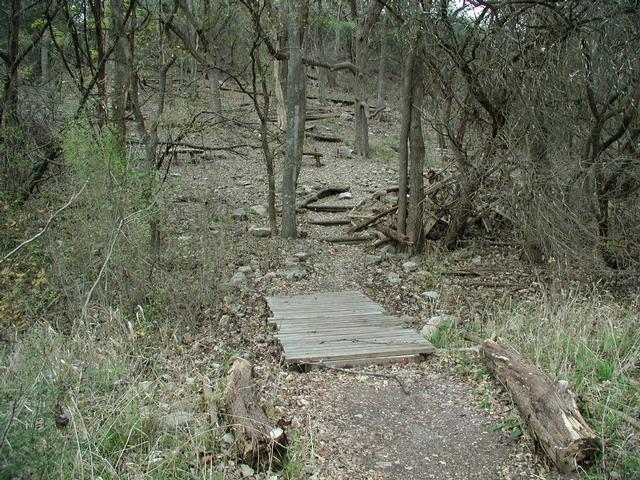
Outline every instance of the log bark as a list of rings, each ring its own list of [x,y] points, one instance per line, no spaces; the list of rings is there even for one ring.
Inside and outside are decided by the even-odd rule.
[[[316,193],[307,197],[299,204],[299,208],[306,208],[311,204],[321,199],[329,196],[336,195],[349,191],[350,187],[335,186],[323,189]]]
[[[385,216],[395,212],[399,207],[396,205],[379,213],[373,216],[362,221],[348,230],[352,233],[360,231],[364,229],[370,225],[378,221]]]
[[[526,424],[531,435],[562,474],[576,470],[578,465],[589,464],[601,448],[601,443],[595,432],[590,428],[582,416],[570,391],[558,387],[539,369],[519,354],[494,340],[487,340],[482,345],[480,351],[490,368],[499,380],[506,385]]]
[[[410,245],[411,243],[409,237],[394,229],[386,225],[376,225],[376,229],[385,235],[404,245]]]
[[[225,402],[228,418],[228,422],[234,433],[240,449],[240,454],[244,462],[255,466],[266,463],[281,457],[286,445],[286,436],[283,430],[272,423],[259,405],[254,388],[253,369],[250,362],[242,358],[236,358],[227,376],[227,387],[225,393]]]

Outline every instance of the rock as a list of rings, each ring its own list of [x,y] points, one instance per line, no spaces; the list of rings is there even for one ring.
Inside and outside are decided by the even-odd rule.
[[[389,283],[394,284],[399,284],[401,280],[399,275],[398,274],[394,272],[390,272],[387,277]]]
[[[397,251],[396,247],[392,244],[388,244],[384,246],[379,250],[383,253],[389,255],[393,255],[397,253]]]
[[[352,193],[350,192],[343,192],[338,195],[338,199],[352,199],[353,197]]]
[[[478,266],[482,264],[482,258],[479,256],[475,256],[471,261],[472,264]]]
[[[235,440],[234,434],[230,432],[228,432],[223,436],[221,440],[223,444],[229,445],[233,443]]]
[[[259,237],[262,238],[269,237],[271,236],[271,232],[270,228],[266,227],[262,227],[252,226],[249,228],[249,232],[255,237]]]
[[[369,255],[364,255],[363,260],[364,264],[368,266],[370,266],[377,265],[381,263],[383,259],[382,255],[377,255],[367,254]]]
[[[455,321],[455,317],[448,315],[438,315],[430,318],[422,328],[420,333],[423,337],[428,338],[432,337],[438,330],[440,326],[447,322],[451,322]]]
[[[295,270],[291,270],[287,271],[284,272],[284,275],[287,280],[298,280],[302,279],[306,276],[306,272],[302,270],[296,269]]]
[[[246,208],[247,207],[241,207],[235,210],[234,210],[232,214],[232,218],[236,220],[244,220],[248,219],[248,212]]]
[[[298,252],[293,255],[301,261],[304,261],[308,259],[309,258],[309,254],[306,252]]]
[[[218,322],[218,326],[222,328],[226,328],[230,325],[231,321],[230,316],[226,314],[220,318]]]
[[[267,215],[267,209],[265,206],[261,205],[255,205],[250,207],[250,210],[255,214],[259,216],[264,217]]]
[[[438,292],[434,291],[426,291],[422,293],[422,296],[426,299],[431,301],[435,301],[439,299],[440,295]]]
[[[196,421],[196,417],[192,414],[182,411],[175,411],[177,412],[172,412],[164,416],[161,421],[162,426],[167,430],[174,430],[182,428],[191,427]]]
[[[240,467],[241,474],[243,478],[250,477],[254,475],[255,473],[254,469],[249,466],[245,464],[241,464]]]
[[[238,268],[238,272],[240,272],[246,274],[251,273],[253,270],[251,266],[242,266]]]
[[[183,235],[185,236],[180,236],[179,235],[178,240],[182,242],[186,242],[190,241],[192,237],[189,235]]]
[[[343,145],[338,147],[337,152],[339,158],[350,158],[353,152],[353,151],[349,146],[345,146]]]
[[[230,285],[234,287],[237,287],[242,285],[247,284],[248,280],[245,274],[241,272],[237,271],[231,278],[228,283]]]
[[[402,264],[402,266],[404,271],[408,272],[412,272],[418,270],[419,266],[416,262],[412,261],[408,261]]]
[[[303,183],[300,188],[304,194],[308,195],[314,192],[314,188],[308,185],[304,185]]]

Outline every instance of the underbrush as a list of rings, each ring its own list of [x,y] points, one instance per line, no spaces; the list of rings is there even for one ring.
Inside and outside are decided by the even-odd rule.
[[[18,208],[3,204],[0,247],[5,253],[41,230],[49,217],[74,194],[82,191],[72,203],[51,221],[43,235],[11,256],[0,267],[0,472],[0,478],[220,478],[213,461],[220,452],[221,430],[212,427],[203,407],[202,382],[210,383],[216,398],[220,398],[218,380],[223,374],[220,348],[208,329],[199,328],[205,322],[212,324],[217,316],[219,285],[225,249],[219,234],[221,217],[214,207],[201,205],[180,226],[180,234],[189,236],[189,241],[171,238],[174,227],[169,206],[163,200],[162,180],[148,177],[133,151],[121,156],[107,130],[99,133],[79,124],[68,129],[64,140],[65,173],[36,198]],[[155,219],[160,226],[161,248],[157,256],[150,247],[150,219]]]
[[[588,422],[605,442],[597,464],[583,475],[587,478],[607,478],[615,471],[622,479],[636,479],[640,468],[640,419],[637,412],[640,399],[640,321],[637,304],[622,305],[601,292],[595,290],[562,292],[541,299],[515,302],[509,297],[489,306],[481,313],[477,323],[464,325],[467,330],[472,329],[484,336],[496,334],[523,355],[530,359],[554,380],[568,380],[581,402],[581,409]],[[452,338],[461,336],[457,326],[447,329],[447,335]]]
[[[217,478],[208,471],[212,466],[200,461],[204,455],[212,456],[218,452],[221,432],[211,427],[201,405],[199,373],[205,378],[209,368],[184,361],[181,372],[176,372],[180,358],[160,355],[150,358],[142,355],[145,341],[129,339],[123,335],[84,328],[71,335],[58,333],[50,327],[42,325],[31,330],[15,348],[6,347],[0,354],[3,380],[0,391],[0,478],[184,478],[194,475],[198,478]]]

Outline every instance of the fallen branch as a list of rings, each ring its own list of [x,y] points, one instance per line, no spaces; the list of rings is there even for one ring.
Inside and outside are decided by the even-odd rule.
[[[343,138],[335,136],[319,134],[309,133],[308,132],[307,136],[318,141],[323,142],[335,143],[339,143],[343,142]]]
[[[357,243],[365,243],[375,239],[375,237],[371,235],[363,235],[361,236],[344,236],[330,237],[322,239],[324,241],[330,243],[346,243],[350,244]]]
[[[380,232],[402,244],[407,245],[413,244],[412,243],[409,238],[409,237],[394,229],[386,225],[377,225],[376,228]]]
[[[349,232],[356,232],[361,230],[374,223],[382,218],[387,215],[397,211],[398,207],[397,205],[385,210],[369,218],[350,228]]]
[[[349,191],[350,187],[332,186],[334,187],[328,187],[321,190],[316,193],[311,195],[307,197],[299,204],[299,208],[306,208],[312,203],[329,196],[336,195]]]
[[[37,239],[44,234],[51,224],[54,218],[67,208],[77,199],[87,186],[88,182],[87,180],[78,192],[74,193],[66,203],[52,214],[44,226],[37,234],[21,243],[12,250],[5,255],[0,260],[0,264],[1,264],[14,254],[27,245],[31,243]]]
[[[350,224],[350,220],[342,218],[329,218],[327,219],[309,219],[308,223],[321,226],[328,226],[345,225]]]
[[[489,367],[500,381],[505,384],[526,423],[530,433],[562,474],[576,470],[579,465],[591,463],[601,447],[601,441],[585,421],[578,409],[572,394],[566,387],[560,388],[556,385],[538,368],[516,352],[493,339],[483,342],[480,351]]]

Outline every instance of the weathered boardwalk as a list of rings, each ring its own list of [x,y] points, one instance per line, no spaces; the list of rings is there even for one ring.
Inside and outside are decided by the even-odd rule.
[[[285,359],[288,364],[312,365],[319,363],[334,366],[351,366],[409,360],[433,352],[435,348],[418,333],[407,327],[408,318],[385,315],[383,307],[357,291],[345,291],[289,296],[275,296],[267,297],[267,301],[272,313],[269,322],[277,327],[278,331],[276,335],[283,347]]]

